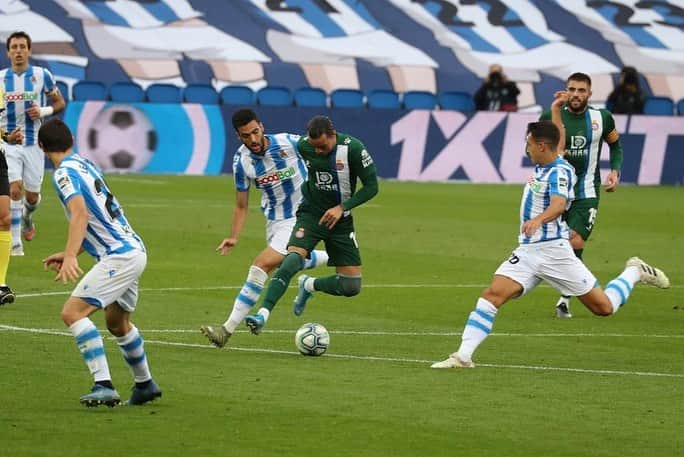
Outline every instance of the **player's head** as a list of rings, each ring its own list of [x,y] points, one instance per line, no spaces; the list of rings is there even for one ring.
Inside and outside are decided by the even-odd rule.
[[[31,39],[29,35],[21,30],[13,33],[8,37],[6,42],[7,54],[13,66],[20,66],[28,65],[28,59],[31,54]]]
[[[307,125],[308,142],[313,146],[316,153],[322,155],[328,155],[334,148],[337,142],[337,138],[336,131],[332,122],[327,116],[319,115],[312,118]]]
[[[38,142],[40,147],[46,154],[57,153],[65,153],[71,150],[73,146],[73,139],[72,134],[68,126],[59,118],[53,118],[44,123],[39,130],[38,135]]]
[[[266,148],[264,132],[264,128],[256,113],[250,109],[240,109],[235,112],[232,117],[232,124],[236,132],[238,139],[251,151],[258,154],[263,153]]]
[[[567,105],[570,110],[578,113],[582,112],[586,109],[591,93],[591,78],[585,73],[576,72],[570,75],[567,81],[566,88],[569,97],[568,100]]]
[[[551,121],[530,122],[527,127],[526,146],[526,152],[531,161],[536,164],[544,164],[553,161],[557,155],[557,150],[560,139],[560,133],[558,127]]]

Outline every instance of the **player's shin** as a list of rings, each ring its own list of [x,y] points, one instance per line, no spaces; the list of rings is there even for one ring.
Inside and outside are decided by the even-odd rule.
[[[284,259],[280,266],[271,279],[269,283],[263,303],[262,308],[272,311],[275,305],[285,292],[293,276],[303,268],[303,261],[301,256],[291,251]]]
[[[120,337],[116,337],[116,341],[123,356],[130,368],[136,383],[142,383],[152,379],[149,368],[144,347],[144,342],[137,328],[133,325],[131,329],[126,335]]]
[[[268,277],[267,273],[259,267],[252,265],[249,270],[248,275],[242,287],[235,300],[230,316],[223,326],[227,332],[232,334],[258,300]]]
[[[103,384],[112,389],[111,382],[111,377],[104,349],[102,337],[92,321],[86,317],[75,322],[68,328],[76,340],[79,349],[86,364],[96,383]],[[109,382],[109,385],[104,384]]]
[[[470,362],[474,352],[490,333],[493,326],[493,322],[497,312],[497,308],[490,302],[483,298],[479,298],[475,310],[471,312],[467,321],[463,332],[461,344],[457,352],[460,359],[465,362]]]

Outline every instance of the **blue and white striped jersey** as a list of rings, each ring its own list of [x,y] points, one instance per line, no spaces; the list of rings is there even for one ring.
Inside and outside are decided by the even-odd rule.
[[[294,217],[302,199],[301,187],[307,176],[307,169],[299,153],[297,145],[300,136],[286,133],[271,135],[265,135],[271,143],[263,155],[254,154],[243,144],[236,152],[233,162],[233,170],[236,189],[240,191],[248,191],[252,183],[262,192],[261,209],[268,220],[280,220]]]
[[[39,66],[29,65],[24,73],[20,74],[14,73],[11,67],[0,70],[0,84],[4,100],[5,109],[0,115],[0,127],[4,131],[10,132],[17,128],[21,129],[25,136],[24,145],[33,145],[37,143],[37,133],[42,123],[40,118],[32,121],[25,111],[35,104],[41,106],[47,106],[46,94],[55,89],[55,81],[49,70]]]
[[[113,26],[119,26],[139,29],[157,27],[173,22],[200,17],[202,14],[194,9],[187,0],[150,0],[146,1],[126,0],[91,0],[87,1],[75,0],[56,0],[72,17],[89,20],[96,20],[101,23]]]
[[[104,256],[112,254],[121,254],[135,249],[145,251],[142,239],[135,233],[125,217],[123,209],[106,184],[102,173],[93,163],[77,154],[71,154],[63,159],[53,176],[53,183],[59,198],[63,205],[68,218],[71,218],[67,208],[68,200],[78,195],[83,196],[88,212],[88,224],[85,238],[82,246],[90,254],[98,260]]]
[[[536,165],[533,175],[526,184],[523,192],[520,209],[520,226],[537,216],[547,209],[550,204],[552,196],[556,195],[567,199],[566,204],[566,211],[574,198],[573,189],[576,178],[574,168],[560,156],[556,160],[544,166]],[[562,238],[569,239],[569,228],[561,216],[554,220],[541,225],[537,232],[530,237],[519,233],[519,244],[529,244]]]

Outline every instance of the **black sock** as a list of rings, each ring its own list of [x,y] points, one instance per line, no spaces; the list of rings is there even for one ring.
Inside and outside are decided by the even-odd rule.
[[[100,385],[107,388],[114,390],[115,390],[115,388],[112,383],[111,380],[106,380],[102,381],[96,381],[95,384]]]
[[[147,380],[149,381],[139,382],[137,382],[135,383],[136,387],[140,389],[144,389],[148,387],[151,382],[151,380]]]

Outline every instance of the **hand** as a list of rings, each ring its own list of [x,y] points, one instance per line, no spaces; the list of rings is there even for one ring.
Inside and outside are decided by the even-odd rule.
[[[326,211],[319,221],[319,225],[325,225],[328,229],[332,230],[342,216],[344,211],[341,205],[336,206],[331,208]]]
[[[530,237],[539,229],[541,225],[541,220],[534,218],[524,222],[521,228],[521,231],[525,236]]]
[[[237,243],[237,239],[235,238],[225,238],[219,245],[216,249],[217,252],[220,252],[220,255],[224,256],[228,254]]]
[[[43,259],[42,262],[44,266],[44,271],[54,270],[55,271],[59,271],[62,266],[63,262],[64,254],[63,252],[59,252],[51,255],[48,257]]]
[[[70,281],[75,282],[83,273],[80,267],[76,256],[67,256],[63,256],[62,264],[60,268],[58,273],[55,278],[55,281],[61,281],[65,284]]]
[[[604,188],[606,192],[614,192],[617,188],[619,181],[619,175],[617,170],[611,170],[608,174],[604,183]]]
[[[11,144],[21,144],[23,141],[24,137],[23,133],[20,128],[16,128],[11,132],[7,134],[7,142]]]
[[[36,104],[34,104],[25,112],[29,115],[30,119],[35,120],[39,118],[40,118],[40,105]]]
[[[554,99],[551,105],[552,108],[557,107],[561,107],[567,102],[569,95],[566,91],[558,91],[554,93]]]

